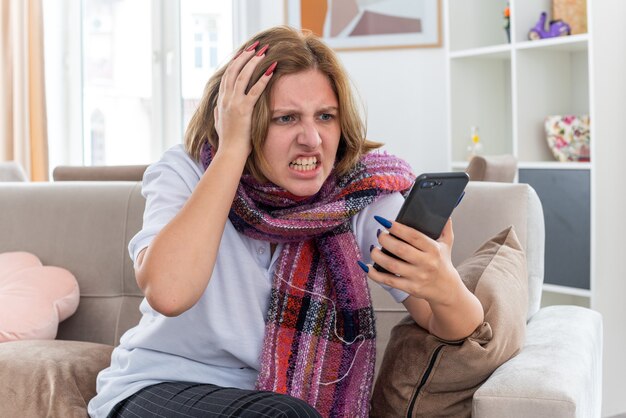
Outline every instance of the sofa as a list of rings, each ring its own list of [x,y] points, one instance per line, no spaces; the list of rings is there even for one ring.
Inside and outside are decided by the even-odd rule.
[[[148,165],[90,166],[65,166],[61,165],[54,168],[52,175],[54,181],[141,181],[144,173]]]
[[[128,240],[141,228],[144,205],[140,182],[93,181],[54,183],[0,183],[0,252],[26,251],[37,255],[45,265],[64,267],[75,275],[80,288],[80,300],[76,313],[59,324],[56,340],[0,342],[0,417],[11,416],[8,411],[21,411],[20,417],[59,416],[61,409],[66,416],[86,417],[86,404],[95,392],[95,373],[108,364],[110,353],[122,334],[139,321],[138,306],[143,296],[136,285],[132,264],[127,252]],[[526,184],[479,182],[469,182],[464,199],[453,214],[455,237],[453,260],[456,264],[467,258],[485,241],[509,225],[514,225],[526,256],[528,276],[528,311],[525,343],[517,355],[500,366],[475,392],[472,401],[472,416],[480,417],[599,417],[601,401],[602,337],[602,318],[596,311],[576,306],[552,306],[540,308],[543,279],[544,245],[544,228],[541,204],[534,190]],[[392,327],[406,315],[403,306],[396,304],[384,290],[375,284],[371,286],[377,318],[377,365],[378,369]],[[24,370],[38,369],[29,374]]]

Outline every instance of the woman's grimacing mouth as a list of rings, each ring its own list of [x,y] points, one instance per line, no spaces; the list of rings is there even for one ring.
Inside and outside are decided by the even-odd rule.
[[[289,163],[289,167],[297,171],[308,171],[316,169],[319,165],[317,156],[311,156],[309,157],[299,157]]]

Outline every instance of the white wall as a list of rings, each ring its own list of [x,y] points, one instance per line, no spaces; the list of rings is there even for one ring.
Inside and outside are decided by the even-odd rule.
[[[446,114],[445,51],[441,48],[392,49],[368,51],[344,51],[337,53],[348,71],[366,110],[368,139],[385,143],[387,151],[403,158],[410,163],[416,174],[429,171],[443,171],[449,169],[448,156],[448,143],[446,137]],[[250,1],[240,0],[238,6],[246,9],[243,25],[246,29],[236,34],[237,45],[253,34],[268,27],[285,23],[283,1],[270,0]]]
[[[384,142],[388,151],[405,159],[410,163],[416,173],[448,170],[448,143],[446,137],[446,119],[445,52],[439,49],[405,49],[361,52],[343,52],[339,54],[351,77],[367,110],[368,139]]]

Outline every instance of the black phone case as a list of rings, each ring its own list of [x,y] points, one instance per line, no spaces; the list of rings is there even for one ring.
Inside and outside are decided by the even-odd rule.
[[[464,172],[448,172],[446,173],[426,173],[421,175],[416,179],[410,192],[399,212],[396,221],[413,228],[436,240],[441,234],[442,230],[453,211],[463,197],[465,188],[469,180],[468,175]],[[379,271],[388,272],[377,264],[373,266]],[[399,258],[383,248],[384,253],[393,257]]]

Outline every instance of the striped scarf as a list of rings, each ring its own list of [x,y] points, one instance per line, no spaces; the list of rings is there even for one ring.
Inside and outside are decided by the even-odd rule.
[[[248,174],[242,176],[229,216],[230,221],[240,233],[255,239],[284,244],[274,273],[261,359],[261,369],[256,383],[257,389],[287,394],[302,399],[313,406],[325,417],[367,417],[375,364],[375,331],[374,314],[366,276],[356,263],[361,256],[350,221],[358,212],[382,196],[398,191],[407,193],[414,178],[409,166],[402,160],[386,154],[371,153],[364,156],[350,172],[340,177],[331,174],[317,194],[304,200],[295,198],[285,190],[270,183],[261,184]],[[206,145],[201,154],[201,161],[206,170],[212,158],[212,150]]]

